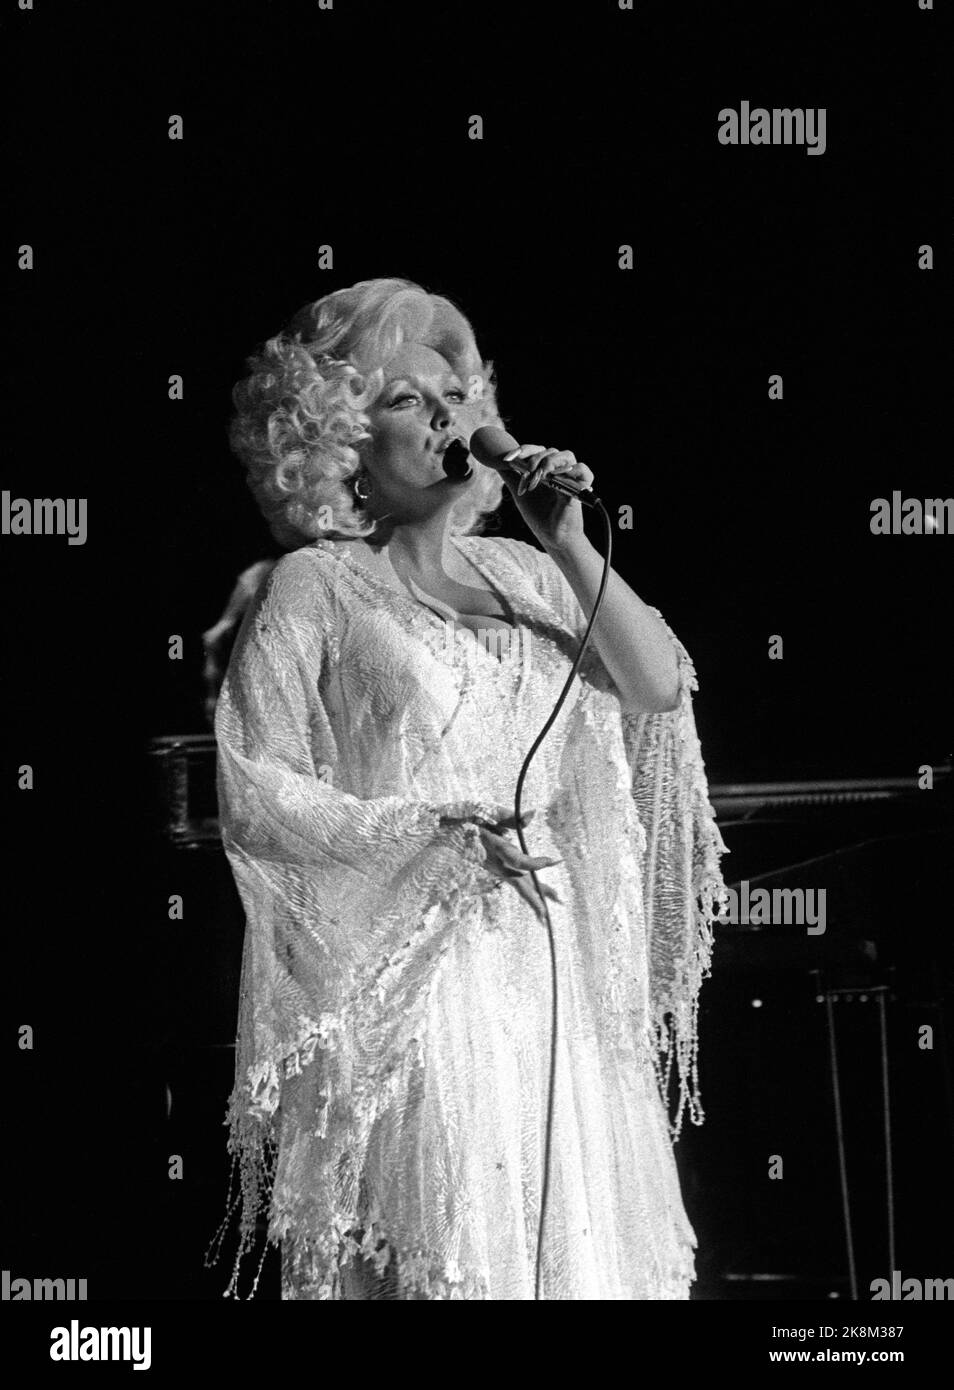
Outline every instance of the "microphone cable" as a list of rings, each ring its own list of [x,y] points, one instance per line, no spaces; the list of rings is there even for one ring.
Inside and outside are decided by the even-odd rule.
[[[612,523],[601,498],[582,495],[590,489],[578,492],[573,488],[572,493],[585,505],[599,510],[603,517],[606,547],[603,572],[595,603],[569,674],[548,719],[534,741],[523,763],[517,781],[514,804],[516,831],[522,852],[530,857],[521,820],[521,797],[530,763],[560,711],[579,668],[602,604],[611,568],[612,550]],[[551,1016],[550,1055],[543,1172],[535,1265],[534,1300],[539,1302],[541,1295],[541,1266],[544,1228],[549,1190],[558,1029],[558,984],[554,935],[548,905],[535,869],[530,874],[544,910],[550,952],[552,1005]],[[450,476],[465,478],[471,475],[467,455],[473,447],[474,437],[469,448],[454,440],[445,451],[442,461],[445,472]],[[517,443],[502,431],[493,431],[507,448]],[[561,486],[559,475],[544,481],[560,491],[571,491]]]
[[[557,1048],[558,1004],[557,969],[554,936],[548,906],[535,870],[530,869],[530,874],[544,909],[550,952],[552,1000],[549,1078],[545,1136],[544,1160],[535,1268],[534,1301],[541,1299],[541,1264],[544,1225],[549,1191],[550,1168]],[[594,607],[569,674],[551,713],[527,754],[518,777],[514,801],[516,830],[522,852],[530,856],[521,822],[521,796],[530,762],[555,720],[568,694],[588,644],[592,629],[601,607],[611,567],[612,547],[612,524],[608,513],[600,498],[586,499],[588,504],[599,509],[604,521],[606,548],[603,574]]]

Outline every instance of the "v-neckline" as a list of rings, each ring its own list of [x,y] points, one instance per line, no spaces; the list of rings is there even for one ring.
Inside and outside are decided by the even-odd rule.
[[[435,624],[445,625],[450,619],[442,618],[432,609],[414,597],[403,585],[399,589],[355,558],[348,548],[353,542],[330,541],[326,543],[343,559],[352,574],[357,574],[370,586],[375,587],[392,598],[396,603],[403,604],[411,610],[427,628],[433,630]],[[467,538],[452,534],[449,538],[459,553],[465,557],[491,591],[512,614],[516,616],[513,606],[474,555],[465,552],[460,542]],[[506,651],[514,647],[513,635],[520,629],[518,623],[511,623],[499,630],[507,632],[507,642],[499,644]],[[485,650],[474,631],[461,622],[456,624],[470,633],[474,646],[481,650]],[[501,667],[505,658],[501,655],[492,657]]]

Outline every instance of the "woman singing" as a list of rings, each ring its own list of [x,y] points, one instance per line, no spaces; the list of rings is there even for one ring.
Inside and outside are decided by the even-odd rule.
[[[538,484],[555,472],[588,487],[594,476],[570,451],[524,445],[499,472],[473,461],[449,477],[441,453],[485,423],[499,425],[492,363],[481,360],[470,324],[453,304],[403,279],[367,280],[309,305],[249,363],[251,375],[236,388],[232,442],[275,537],[287,549],[247,608],[216,708],[220,829],[247,917],[229,1146],[241,1171],[242,1233],[230,1294],[261,1212],[281,1253],[283,1299],[686,1300],[697,1239],[684,1211],[672,1147],[686,1110],[701,1123],[696,1067],[697,992],[709,966],[723,845],[712,815],[691,705],[693,664],[664,621],[614,573],[568,699],[531,763],[521,799],[529,856],[515,838],[514,791],[521,765],[563,689],[598,592],[604,561],[584,535],[580,501]],[[538,544],[480,534],[507,487]],[[541,1231],[554,993],[545,909],[553,929],[558,1015],[547,1195]],[[675,1118],[666,1118],[673,1066],[678,1080]]]

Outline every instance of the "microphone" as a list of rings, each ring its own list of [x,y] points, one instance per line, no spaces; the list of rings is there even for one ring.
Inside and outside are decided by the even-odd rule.
[[[469,452],[483,465],[502,473],[518,464],[524,466],[525,460],[517,460],[512,464],[503,462],[503,456],[519,447],[518,442],[503,429],[493,426],[481,426],[470,437]],[[577,499],[586,506],[595,507],[600,501],[593,496],[590,488],[584,488],[578,483],[556,474],[544,477],[539,485],[545,486]]]

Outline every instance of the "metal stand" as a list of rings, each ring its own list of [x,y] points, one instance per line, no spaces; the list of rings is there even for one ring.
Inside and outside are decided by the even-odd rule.
[[[886,1205],[889,1269],[893,1270],[896,1266],[894,1183],[892,1157],[892,1135],[886,1021],[886,997],[892,997],[889,986],[883,985],[855,987],[824,987],[820,984],[822,971],[812,971],[818,982],[817,1002],[825,1005],[841,1194],[851,1300],[858,1301],[858,1289],[854,1241],[851,1216],[834,1011],[834,1003],[856,1001],[864,1004],[875,1000],[878,1004],[884,1145],[886,1182]]]

